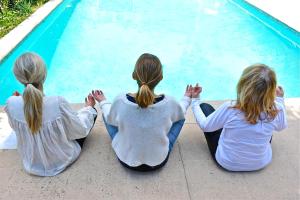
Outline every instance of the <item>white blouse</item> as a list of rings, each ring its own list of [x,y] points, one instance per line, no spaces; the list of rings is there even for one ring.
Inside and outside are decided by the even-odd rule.
[[[166,95],[164,99],[146,108],[140,108],[137,104],[132,102],[127,99],[126,94],[122,94],[116,98],[112,104],[107,101],[102,101],[100,104],[100,108],[107,123],[118,127],[118,131],[112,142],[112,146],[118,158],[128,165],[133,167],[145,164],[151,166],[155,166],[162,163],[167,157],[169,150],[169,140],[167,136],[170,129],[173,123],[178,121],[184,119],[184,115],[190,103],[190,97],[184,97],[180,104],[172,98]]]
[[[94,124],[94,117],[97,116],[97,112],[91,107],[85,107],[77,112],[73,111],[67,101],[62,97],[55,96],[49,97],[44,97],[43,102],[43,115],[42,126],[39,132],[32,134],[25,120],[23,109],[23,98],[20,96],[13,96],[8,99],[7,104],[4,108],[8,116],[10,125],[16,134],[18,143],[18,151],[22,159],[24,168],[28,173],[41,176],[53,176],[61,172],[78,158],[81,150],[80,145],[74,140],[87,136]]]
[[[214,112],[207,117],[206,118],[199,106],[201,100],[197,99],[192,99],[192,109],[197,122],[201,129],[205,132],[212,132],[217,130],[223,128],[220,136],[216,154],[216,159],[219,164],[226,169],[232,171],[251,171],[261,169],[271,162],[272,156],[272,151],[270,142],[273,131],[279,131],[286,128],[287,124],[285,107],[283,98],[277,97],[275,101],[276,103],[276,107],[279,111],[275,119],[271,121],[265,120],[259,120],[257,124],[249,124],[245,119],[244,113],[237,109],[231,107],[235,105],[235,101],[227,102],[222,105]]]

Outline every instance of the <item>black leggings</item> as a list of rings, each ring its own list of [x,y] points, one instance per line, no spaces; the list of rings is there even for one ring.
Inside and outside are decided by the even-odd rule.
[[[213,158],[216,162],[215,154],[218,146],[218,142],[222,131],[222,129],[220,129],[213,132],[204,132],[205,137],[208,145],[208,147]],[[206,103],[202,103],[201,105],[200,103],[200,107],[202,111],[206,117],[208,116],[216,110],[211,106],[212,105]]]
[[[86,135],[86,137],[78,139],[76,139],[77,142],[80,146],[82,148],[86,138],[88,137]],[[96,115],[94,118],[94,123],[91,129],[92,129],[95,124],[97,117]],[[94,108],[92,108],[96,110],[96,112],[98,111]]]

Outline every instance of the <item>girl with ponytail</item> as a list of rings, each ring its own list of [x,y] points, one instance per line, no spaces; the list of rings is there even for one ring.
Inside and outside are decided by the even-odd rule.
[[[139,57],[136,63],[132,76],[137,83],[139,90],[135,93],[120,94],[112,104],[107,101],[101,90],[92,91],[94,98],[98,101],[103,114],[103,118],[108,132],[112,140],[112,146],[116,154],[122,165],[128,168],[139,171],[148,171],[157,169],[163,166],[167,161],[170,153],[184,123],[184,116],[191,100],[190,98],[192,90],[191,86],[188,86],[184,97],[180,103],[176,102],[173,98],[163,94],[159,95],[154,93],[154,89],[163,78],[161,61],[154,55],[146,53]]]
[[[31,53],[25,53],[16,60],[13,69],[14,75],[19,82],[23,84],[25,88],[22,96],[17,92],[7,100],[5,108],[9,121],[10,125],[16,134],[18,143],[18,150],[23,162],[23,166],[28,173],[41,176],[53,176],[61,172],[78,158],[85,138],[88,134],[93,126],[97,113],[94,107],[95,101],[91,94],[85,99],[85,107],[77,112],[73,111],[68,103],[63,97],[55,96],[45,96],[43,90],[43,85],[46,78],[46,68],[44,62],[37,54]]]

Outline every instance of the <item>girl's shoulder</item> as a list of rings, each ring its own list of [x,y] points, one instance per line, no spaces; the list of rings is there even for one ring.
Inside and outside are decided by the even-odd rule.
[[[23,99],[22,96],[11,96],[7,99],[6,104],[9,105],[14,104],[18,104],[23,103]]]
[[[6,104],[4,108],[5,112],[10,113],[15,113],[16,111],[23,110],[23,105],[24,105],[22,96],[12,96],[7,99]]]
[[[218,108],[222,109],[220,108],[225,109],[229,109],[236,110],[234,107],[236,103],[236,101],[234,100],[230,100],[225,102]]]
[[[225,102],[216,110],[219,110],[219,112],[226,113],[227,116],[232,116],[230,117],[237,116],[243,116],[243,112],[240,110],[236,108],[235,109],[236,101],[234,100],[230,100]]]

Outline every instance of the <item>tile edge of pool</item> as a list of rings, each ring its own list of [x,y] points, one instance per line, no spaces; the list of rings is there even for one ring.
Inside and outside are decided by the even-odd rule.
[[[299,110],[300,112],[300,97],[294,97],[288,98],[290,97],[285,97],[284,99],[286,107],[287,106],[289,106]],[[205,100],[205,99],[202,101],[207,102],[222,103],[228,101],[232,100],[232,99],[216,100]],[[84,105],[84,103],[76,102],[78,103],[74,102],[69,103],[72,105]],[[3,112],[4,112],[4,107],[5,105],[0,104],[0,113]]]

